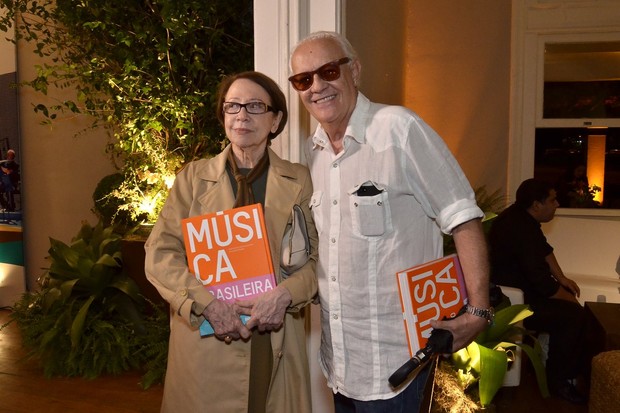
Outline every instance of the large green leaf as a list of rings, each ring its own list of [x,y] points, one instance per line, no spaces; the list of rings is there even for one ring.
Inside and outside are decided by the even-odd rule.
[[[476,342],[472,342],[466,347],[460,350],[452,355],[452,360],[456,367],[466,372],[473,371],[478,378],[480,370],[480,355],[479,346]]]
[[[480,358],[479,345],[473,341],[466,347],[456,352],[451,355],[451,361],[456,369],[458,381],[463,389],[467,389],[471,385],[477,383],[479,379],[480,363]]]
[[[110,286],[112,281],[118,273],[118,269],[113,268],[103,265],[99,264],[95,264],[91,270],[91,275],[90,279],[92,282],[92,288],[98,292],[100,292],[104,289]]]
[[[52,262],[48,271],[49,276],[56,281],[62,282],[67,280],[80,279],[81,275],[78,268],[69,267],[63,262],[56,262]]]
[[[507,355],[505,351],[495,350],[483,346],[479,346],[480,360],[480,369],[479,392],[480,402],[482,406],[488,406],[491,402],[497,392],[502,385],[507,369]]]
[[[132,324],[137,333],[141,334],[145,333],[144,318],[142,314],[135,305],[135,303],[129,295],[117,294],[108,301],[108,305],[115,311]]]
[[[518,304],[516,305],[512,305],[501,310],[496,313],[494,322],[477,337],[475,341],[479,343],[483,343],[495,341],[501,341],[507,332],[509,332],[514,324],[532,315],[533,313],[526,304]]]
[[[70,267],[76,268],[79,257],[79,254],[74,250],[64,243],[56,239],[50,238],[50,242],[51,246],[48,251],[52,260],[58,262],[66,263]]]
[[[65,300],[67,299],[73,294],[73,290],[75,285],[79,280],[78,278],[76,278],[63,282],[61,286],[60,287],[61,295]]]
[[[62,299],[62,294],[61,289],[57,288],[48,288],[43,296],[42,303],[43,310],[46,311],[50,309],[52,305],[54,305],[58,300]]]
[[[104,254],[97,260],[97,264],[106,266],[111,267],[121,268],[121,263],[116,259],[112,256],[108,254]]]
[[[542,355],[540,349],[540,345],[538,341],[536,343],[538,348],[536,349],[526,344],[518,343],[517,344],[526,354],[528,358],[531,362],[535,370],[538,386],[542,396],[546,398],[550,396],[548,386],[546,375],[545,367],[542,361]]]
[[[126,276],[119,276],[109,285],[112,287],[122,292],[132,299],[135,302],[139,303],[143,302],[143,298],[141,294],[138,286],[133,279]]]
[[[122,240],[119,236],[115,238],[109,238],[105,239],[100,243],[98,251],[99,255],[100,256],[113,254],[120,250],[120,244]]]
[[[93,260],[90,257],[86,256],[81,256],[78,262],[79,277],[84,278],[91,277],[91,273],[92,269],[95,264]]]
[[[90,306],[94,300],[96,296],[91,296],[82,306],[79,310],[71,326],[71,330],[70,334],[72,346],[74,349],[78,347],[81,339],[86,317],[87,317]]]
[[[74,239],[70,247],[78,256],[82,257],[86,257],[94,259],[94,254],[91,245],[84,239]]]

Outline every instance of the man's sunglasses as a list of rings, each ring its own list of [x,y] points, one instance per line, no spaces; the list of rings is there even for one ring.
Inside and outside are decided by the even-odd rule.
[[[343,57],[341,59],[327,63],[315,70],[310,72],[303,72],[292,76],[288,78],[294,89],[301,92],[309,89],[313,85],[314,79],[314,75],[317,74],[323,81],[336,81],[341,75],[340,66],[351,61],[350,57]]]

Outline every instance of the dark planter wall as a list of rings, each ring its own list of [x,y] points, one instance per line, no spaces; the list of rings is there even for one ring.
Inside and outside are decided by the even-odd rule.
[[[157,290],[146,278],[144,270],[145,254],[144,245],[146,240],[134,239],[122,239],[121,250],[123,260],[123,264],[127,273],[137,284],[144,296],[156,304],[168,304],[160,295]]]

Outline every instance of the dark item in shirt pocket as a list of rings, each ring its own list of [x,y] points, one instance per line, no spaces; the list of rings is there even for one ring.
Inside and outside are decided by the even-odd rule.
[[[379,194],[383,191],[373,186],[375,185],[371,185],[367,186],[362,186],[356,191],[356,195],[359,196],[374,196]]]

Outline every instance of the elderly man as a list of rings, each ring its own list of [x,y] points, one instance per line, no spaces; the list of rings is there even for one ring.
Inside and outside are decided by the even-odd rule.
[[[319,234],[319,263],[318,270],[322,328],[320,363],[334,394],[336,412],[418,412],[426,375],[423,373],[396,389],[390,387],[387,378],[409,358],[395,274],[399,271],[443,256],[441,231],[453,235],[464,273],[469,299],[467,313],[451,321],[433,321],[433,327],[451,330],[454,336],[453,350],[464,347],[486,326],[492,316],[488,298],[488,267],[484,238],[479,221],[483,214],[476,204],[473,192],[461,169],[439,136],[414,113],[403,107],[372,103],[358,91],[361,72],[361,64],[354,49],[344,37],[332,32],[320,32],[309,35],[294,48],[291,58],[292,75],[289,79],[307,110],[320,123],[305,149],[314,187],[311,208]]]

